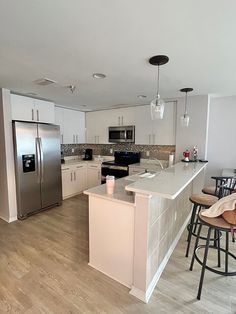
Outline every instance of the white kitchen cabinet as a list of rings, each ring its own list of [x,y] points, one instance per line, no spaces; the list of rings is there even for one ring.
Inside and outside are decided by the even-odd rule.
[[[34,101],[34,105],[36,117],[37,122],[51,123],[55,123],[55,107],[53,103],[36,99]]]
[[[60,107],[55,106],[55,124],[59,125],[60,127],[61,143],[62,145],[64,142],[64,109]]]
[[[56,106],[55,111],[55,123],[59,125],[60,125],[61,133],[61,143],[64,144],[74,144],[85,143],[85,113],[80,111],[68,109],[63,108]]]
[[[34,122],[53,123],[55,122],[55,117],[54,104],[51,102],[35,99],[32,98],[19,95],[11,94],[12,117],[12,120],[30,121]]]
[[[69,197],[74,194],[73,176],[72,169],[71,171],[70,167],[67,167],[62,169],[62,193],[63,199]]]
[[[175,102],[169,102],[165,104],[164,119],[151,120],[150,107],[149,105],[135,107],[135,143],[142,145],[175,145],[175,134],[176,112],[176,106]]]
[[[87,185],[88,189],[99,185],[101,184],[101,165],[88,165],[87,170]]]
[[[74,170],[74,176],[75,182],[74,180],[75,188],[75,193],[79,193],[83,191],[87,188],[87,168],[86,164],[84,165],[77,165]]]
[[[81,162],[82,163],[76,163],[72,165],[62,165],[62,195],[64,199],[74,196],[82,192],[87,189],[101,184],[101,164]]]
[[[101,110],[103,111],[98,111],[90,112],[86,113],[86,133],[87,143],[102,144],[107,144],[108,142],[108,126],[110,122],[109,111],[111,110]]]

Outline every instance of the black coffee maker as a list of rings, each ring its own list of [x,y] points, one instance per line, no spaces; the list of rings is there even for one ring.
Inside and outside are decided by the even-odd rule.
[[[84,160],[92,160],[93,156],[93,150],[88,148],[89,149],[85,149],[85,155],[83,159]]]

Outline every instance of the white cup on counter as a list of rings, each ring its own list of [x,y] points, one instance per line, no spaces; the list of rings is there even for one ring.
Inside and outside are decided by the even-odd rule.
[[[106,190],[107,194],[108,194],[112,195],[114,192],[115,182],[115,178],[116,177],[112,176],[107,175],[106,178]]]

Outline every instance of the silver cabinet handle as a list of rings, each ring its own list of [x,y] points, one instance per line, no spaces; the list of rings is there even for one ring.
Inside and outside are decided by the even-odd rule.
[[[121,124],[123,127],[123,117],[122,115],[122,120]]]
[[[61,142],[63,145],[64,139],[63,134],[61,134]]]
[[[83,166],[76,166],[76,168],[83,168]]]
[[[149,134],[149,144],[151,144],[151,134]]]
[[[74,180],[76,180],[76,172],[74,170]]]
[[[32,121],[34,121],[34,109],[32,109]]]
[[[73,143],[75,143],[75,135],[73,133]]]
[[[73,181],[73,175],[71,171],[71,181]]]
[[[39,121],[39,110],[38,109],[36,110],[37,114],[37,121]]]
[[[120,115],[118,118],[118,124],[120,127]]]
[[[96,136],[94,136],[95,140],[95,145],[96,143]]]
[[[97,168],[99,166],[91,165],[89,167]]]
[[[100,170],[98,170],[98,180],[100,180]]]
[[[76,143],[78,143],[78,133],[76,136]]]
[[[62,168],[62,171],[69,170],[71,168]]]
[[[98,140],[97,142],[99,145],[99,136],[97,136]]]

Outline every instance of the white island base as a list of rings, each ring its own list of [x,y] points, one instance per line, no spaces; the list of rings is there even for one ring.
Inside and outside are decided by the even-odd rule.
[[[144,302],[148,302],[157,283],[165,267],[189,220],[191,212],[191,204],[188,199],[192,193],[195,179],[198,174],[204,169],[205,164],[185,165],[180,163],[164,171],[155,178],[152,179],[152,184],[146,179],[133,183],[124,178],[116,181],[116,188],[115,193],[111,196],[107,195],[105,189],[105,185],[94,188],[84,192],[89,195],[89,265],[131,289],[130,293]],[[169,176],[173,176],[168,186],[174,192],[169,195],[167,187],[163,196],[163,185],[160,189],[162,193],[158,192],[158,185]],[[150,195],[147,190],[147,185],[152,186],[156,186],[156,191],[152,191]],[[125,189],[135,192],[134,196],[126,194]],[[176,179],[183,170],[182,178]],[[141,193],[141,182],[143,186],[143,193]],[[175,190],[173,187],[174,183],[176,186]]]

